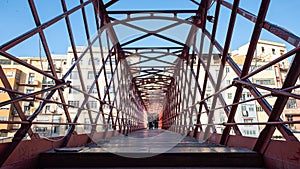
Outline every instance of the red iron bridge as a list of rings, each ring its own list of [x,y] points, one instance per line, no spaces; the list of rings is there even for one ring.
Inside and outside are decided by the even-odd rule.
[[[156,1],[106,0],[53,0],[49,1],[23,0],[18,4],[10,5],[17,2],[0,2],[0,9],[5,12],[0,16],[2,25],[7,31],[2,33],[3,37],[0,42],[0,166],[5,169],[18,168],[164,168],[300,168],[300,46],[300,38],[282,25],[277,25],[268,19],[269,15],[280,12],[273,8],[271,0],[253,0],[250,7],[245,0],[193,0],[160,2]],[[297,23],[297,15],[285,19]],[[296,3],[293,1],[280,3]]]

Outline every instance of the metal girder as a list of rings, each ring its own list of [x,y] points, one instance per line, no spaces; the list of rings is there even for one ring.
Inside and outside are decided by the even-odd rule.
[[[121,10],[117,11],[114,11],[110,10],[112,11],[107,11],[107,14],[125,14],[127,15],[139,13],[173,13],[175,15],[179,13],[194,13],[198,11],[195,10],[136,10],[128,11],[130,10],[124,11],[126,10],[122,11]]]
[[[248,50],[242,71],[240,77],[241,77],[245,76],[248,72],[250,68],[256,47],[260,34],[263,28],[263,23],[265,19],[267,11],[269,6],[270,0],[266,0],[261,2],[260,8],[255,26],[253,30],[253,32]],[[231,128],[227,126],[226,126],[223,132],[222,137],[220,141],[221,144],[226,144],[228,140],[229,133]],[[243,89],[241,85],[238,85],[236,91],[234,98],[233,103],[238,102],[239,102]],[[228,122],[233,122],[235,114],[237,110],[237,105],[233,106],[232,107],[228,118]],[[237,13],[238,6],[237,6],[232,9],[235,9],[235,13]]]
[[[119,1],[120,0],[112,0],[108,2],[105,4],[105,7],[106,9],[112,5]]]
[[[212,35],[210,40],[212,41],[210,42],[214,42],[218,24],[218,20],[220,11],[220,2],[221,1],[217,0],[216,10],[215,11],[215,15],[214,13],[215,20],[213,24]],[[202,55],[204,43],[204,34],[205,26],[203,26],[201,39],[199,55],[196,72],[196,78],[197,82],[199,78],[200,68],[201,62],[200,55]],[[204,80],[202,88],[203,89],[201,93],[201,99],[202,101],[205,97],[205,95],[208,79],[209,75],[208,71],[205,71]],[[196,124],[200,124],[200,121],[201,115],[203,104],[208,112],[208,108],[206,102],[201,102],[199,108],[197,117]],[[213,48],[212,44],[214,43],[210,43],[209,51],[209,55],[213,54],[212,53]],[[194,136],[195,138],[198,131],[198,128],[199,126],[196,126],[195,129],[193,137]],[[209,69],[211,57],[209,57],[208,62],[208,69]],[[202,126],[200,126],[201,131],[202,131]]]
[[[19,143],[22,138],[19,138],[20,136],[19,137],[18,135],[19,140],[14,141],[4,150],[6,151],[3,151],[1,156],[0,157],[0,166],[4,165],[3,164],[11,154]],[[1,65],[0,66],[0,74],[1,80],[5,88],[12,90],[12,88],[5,74]],[[23,112],[21,107],[19,103],[12,103],[12,104],[15,108],[18,113],[19,116],[22,121],[26,121],[27,120],[26,117]],[[34,135],[33,131],[29,128],[27,129],[28,130],[23,132],[26,132],[22,135],[26,135],[27,131],[31,138],[33,138],[37,137],[38,139],[38,136]],[[12,99],[16,98],[16,95],[14,93],[10,92],[8,92],[10,98]],[[16,137],[13,138],[16,139]]]
[[[98,15],[100,16],[101,22],[101,27],[106,26],[104,25],[109,24],[111,19],[110,18],[106,9],[107,6],[104,6],[103,1],[98,1],[98,3],[94,3],[94,5],[95,9],[99,9]],[[115,32],[113,28],[111,28],[113,27],[109,28],[109,34],[108,36],[112,39],[113,43],[114,41],[117,42],[113,47],[115,50],[116,56],[118,56],[117,62],[115,63],[119,62],[120,59],[125,59],[125,56],[123,50],[120,45],[117,37]],[[108,121],[111,117],[112,119],[112,111],[110,111],[110,115],[111,114],[108,118]],[[111,71],[113,71],[112,68],[112,63],[110,59],[110,63]],[[111,83],[111,80],[110,82],[107,86],[107,90],[108,89]],[[125,124],[124,118],[123,118],[122,119],[122,123]],[[105,93],[104,98],[104,100],[107,95]],[[127,109],[127,106],[124,108]],[[122,118],[123,116],[123,114],[122,112]],[[114,67],[117,68],[117,67],[118,66]],[[132,114],[129,115],[132,116]],[[132,128],[130,126],[128,127]],[[108,96],[109,98],[109,93]],[[131,113],[131,108],[130,111]],[[109,44],[108,42],[107,44]],[[129,129],[131,130],[133,129]],[[109,7],[109,4],[108,5]],[[107,39],[108,41],[108,38]],[[127,114],[126,115],[127,117]],[[113,122],[113,119],[112,120]]]
[[[300,74],[300,53],[297,53],[295,56],[291,66],[284,82],[282,89],[288,88],[294,86]],[[268,146],[269,141],[271,138],[275,130],[275,126],[271,125],[266,125],[265,127],[260,134],[254,148],[254,150],[263,154],[266,150]],[[279,95],[277,98],[271,113],[269,116],[268,122],[276,122],[278,121],[287,101],[289,97],[284,95]],[[298,139],[292,134],[290,130],[286,129],[285,131],[286,131],[290,138],[286,140],[289,141],[294,141],[298,142]],[[284,125],[278,125],[277,128],[286,128],[282,126]],[[290,89],[286,92],[292,92],[292,89]]]
[[[270,115],[272,107],[256,88],[252,87],[248,87],[249,90],[256,100],[261,106],[265,112],[269,115]],[[241,76],[241,70],[239,67],[233,60],[229,55],[228,58],[228,63],[235,72],[239,77]],[[299,50],[300,49],[296,48],[291,51],[285,54],[281,57],[277,59],[275,59],[279,62],[281,59],[286,58],[299,51]],[[218,51],[222,53],[223,49],[220,44],[216,41],[214,41],[213,44],[218,50]],[[286,132],[284,128],[278,128],[281,133],[286,138],[288,138],[288,134]],[[248,77],[248,75],[254,75],[254,73],[257,73],[263,71],[264,69],[259,68],[258,71],[254,71],[245,76],[246,77]],[[206,30],[205,33],[208,37],[212,37],[211,36]],[[238,105],[237,102],[232,104],[230,105]],[[269,63],[265,65],[267,65],[271,63],[270,61]],[[246,79],[242,78],[241,79],[245,80]],[[237,126],[232,126],[235,127]]]
[[[267,30],[273,34],[287,42],[296,47],[298,47],[300,43],[300,39],[299,37],[283,28],[280,27],[274,24],[264,21],[263,23],[263,27],[266,31]],[[238,10],[238,14],[255,23],[257,21],[257,17],[251,13],[243,9],[239,8]],[[221,1],[222,5],[230,9],[232,9],[232,5],[229,3],[225,1]]]
[[[49,100],[56,90],[65,85],[65,79],[79,62],[73,65],[61,80],[56,75],[44,30],[61,20],[65,19],[72,49],[76,60],[80,59],[77,53],[70,21],[69,15],[81,9],[83,18],[85,34],[90,48],[83,53],[90,53],[93,59],[92,43],[90,39],[89,28],[84,7],[90,3],[94,4],[96,26],[100,35],[100,28],[110,23],[113,19],[108,15],[123,14],[128,15],[146,12],[151,13],[165,13],[174,14],[174,18],[180,13],[189,14],[194,12],[191,23],[202,30],[198,63],[196,72],[194,71],[193,62],[195,58],[194,54],[189,54],[192,47],[186,44],[195,44],[196,39],[193,34],[199,29],[186,30],[190,33],[184,43],[159,34],[160,31],[173,27],[178,23],[164,27],[155,33],[151,32],[128,41],[122,44],[116,43],[113,47],[109,46],[110,54],[104,59],[102,44],[100,46],[103,67],[98,73],[92,60],[94,74],[97,80],[103,70],[105,82],[107,89],[102,99],[108,98],[109,102],[101,101],[99,83],[95,81],[98,93],[98,100],[101,104],[97,118],[107,116],[107,124],[111,119],[114,130],[118,124],[121,133],[135,130],[141,123],[141,114],[135,113],[135,111],[147,110],[150,104],[148,100],[167,98],[163,110],[164,128],[169,128],[173,123],[177,125],[175,131],[180,132],[185,130],[188,120],[187,110],[190,99],[197,90],[195,86],[194,93],[191,89],[193,77],[201,97],[194,134],[195,138],[199,127],[201,127],[200,118],[203,105],[208,112],[206,100],[211,97],[215,98],[213,104],[220,98],[223,106],[216,109],[214,105],[211,110],[223,108],[228,117],[228,122],[224,123],[225,129],[221,138],[221,143],[226,145],[229,139],[229,132],[232,126],[237,135],[241,134],[237,126],[251,123],[235,123],[234,119],[238,105],[242,103],[240,98],[245,85],[254,98],[263,108],[269,116],[265,129],[261,132],[253,150],[265,153],[276,126],[288,142],[298,141],[288,128],[284,125],[289,123],[281,121],[280,116],[289,97],[300,98],[298,94],[291,93],[292,89],[300,87],[294,85],[300,73],[299,63],[300,51],[300,38],[285,30],[264,20],[270,0],[262,0],[258,17],[238,7],[239,0],[235,0],[233,5],[221,0],[215,0],[216,4],[212,34],[211,37],[206,29],[207,13],[213,0],[203,0],[199,3],[194,0],[190,1],[198,5],[198,10],[162,10],[108,11],[107,8],[115,4],[119,0],[111,0],[104,4],[102,0],[80,0],[80,5],[68,11],[65,0],[61,0],[64,13],[47,22],[41,24],[33,0],[29,0],[36,27],[30,31],[0,46],[0,52],[3,56],[56,81],[56,86],[30,94],[25,94],[13,92],[0,65],[1,78],[12,100],[0,104],[16,104],[20,99],[24,99],[43,92],[52,90],[46,99],[41,98],[43,102],[30,118],[26,122],[26,117],[21,117],[22,125],[0,162],[2,164],[14,150],[27,131],[32,136],[30,126],[46,103],[56,103]],[[263,28],[296,47],[296,48],[250,73],[249,70],[260,33]],[[244,65],[242,71],[228,54],[234,26],[237,13],[249,20],[256,22]],[[53,76],[9,54],[8,50],[36,34],[39,34]],[[170,70],[154,65],[152,71],[146,66],[134,66],[149,61],[156,61],[167,64],[173,65],[170,61],[162,61],[158,59],[165,56],[152,57],[140,56],[147,59],[136,64],[126,65],[120,68],[112,66],[112,56],[120,64],[121,58],[125,60],[129,51],[125,54],[124,50],[141,50],[150,49],[154,54],[154,49],[163,49],[168,51],[178,49],[178,51],[171,53],[179,57]],[[251,83],[248,78],[290,56],[297,53],[282,89],[275,89]],[[201,60],[205,35],[211,40],[209,51],[211,56],[214,46],[219,50],[222,56],[221,61],[221,70],[218,77],[217,83],[214,82],[207,66]],[[234,83],[237,87],[236,93],[232,104],[226,104],[219,91],[224,69],[227,62],[239,77]],[[221,5],[230,9],[232,13],[226,37],[224,48],[215,41],[218,18]],[[149,36],[155,36],[179,46],[173,47],[125,47]],[[77,117],[72,123],[68,111],[68,106],[65,102],[62,91],[58,90],[68,122],[63,124],[71,125],[73,130],[68,133],[62,146],[66,146],[75,128]],[[126,90],[121,91],[120,86],[116,87],[113,78],[108,79],[105,66],[109,64],[111,72],[117,77],[119,83],[124,81],[125,88],[130,88],[133,92]],[[257,88],[268,90],[278,98],[273,109],[264,98],[269,95],[261,95]],[[112,86],[118,97],[128,99],[128,103],[118,106],[117,96],[110,98],[109,90]],[[215,94],[205,98],[205,92],[210,79],[216,90]],[[109,29],[106,39],[109,45],[109,40],[118,42],[117,35],[113,28]],[[200,70],[201,64],[205,70],[203,86],[200,86],[198,81],[201,74]],[[109,113],[104,114],[102,106],[107,103],[111,108]],[[90,96],[85,89],[81,89],[84,96]],[[132,29],[138,27],[130,24],[124,24]],[[131,77],[133,71],[142,75]],[[112,108],[117,109],[117,116],[113,115]],[[220,90],[225,91],[234,85],[230,85]],[[172,78],[162,74],[164,73],[173,74]],[[22,116],[20,105],[17,112]],[[118,70],[124,71],[124,74],[119,74]],[[262,122],[252,123],[260,126]],[[100,16],[100,25],[96,15]],[[150,93],[158,90],[162,93]],[[88,106],[84,110],[92,111]],[[12,96],[16,94],[23,95],[18,97]],[[233,106],[228,116],[229,107]],[[85,86],[81,76],[81,83]],[[150,76],[159,76],[160,79]],[[146,30],[139,27],[140,31]],[[93,122],[90,114],[91,125]],[[128,124],[131,119],[133,124]]]
[[[233,10],[232,10],[228,28],[227,32],[226,37],[225,43],[221,60],[220,69],[219,67],[219,72],[216,85],[215,87],[215,91],[219,92],[222,81],[224,69],[226,64],[227,59],[232,36],[235,23],[236,19],[237,11],[239,3],[239,0],[235,0],[233,6]],[[212,109],[215,109],[218,97],[216,94],[213,98],[212,107]],[[214,112],[210,112],[209,115],[208,122],[209,124],[212,123],[213,113]],[[207,127],[205,131],[205,135],[204,136],[205,138],[208,137],[210,131],[210,127]],[[236,134],[240,135],[241,134],[240,132],[236,133]],[[233,121],[233,117],[231,120]],[[237,131],[239,131],[238,129]]]
[[[29,64],[26,62],[25,62],[18,58],[8,53],[1,50],[0,51],[0,55],[1,55],[11,60],[32,70],[43,75],[52,79],[56,82],[59,83],[64,82],[60,79],[59,79],[56,77],[38,68],[33,66],[34,65]]]

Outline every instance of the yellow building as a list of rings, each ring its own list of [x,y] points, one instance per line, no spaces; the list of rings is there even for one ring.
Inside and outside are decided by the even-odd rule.
[[[4,68],[4,72],[13,90],[17,90],[19,89],[19,85],[21,72],[19,69],[13,68]],[[9,121],[14,119],[14,112],[11,110],[13,109],[11,105],[7,105],[0,108],[0,120]],[[0,124],[0,130],[3,134],[4,133],[13,129],[13,125],[7,124]],[[11,100],[7,92],[2,90],[0,90],[0,97],[1,101]],[[1,80],[0,83],[0,87],[4,87],[4,86]]]
[[[13,61],[9,60],[5,58],[0,58],[0,63],[13,90],[27,94],[30,93],[41,90],[42,88],[42,83],[43,75],[40,74],[32,70]],[[0,120],[20,121],[19,115],[11,104],[0,108]],[[20,105],[24,114],[27,117],[33,113],[39,105],[39,100],[31,98],[29,98],[24,101],[17,102]],[[12,134],[12,133],[21,126],[18,124],[2,124],[0,127],[1,135],[3,136]],[[38,58],[25,58],[25,57],[21,60],[36,67],[41,68],[41,60]],[[11,100],[7,92],[3,90],[0,90],[0,101]],[[2,87],[4,87],[1,80],[0,85]],[[38,97],[42,97],[39,94]]]

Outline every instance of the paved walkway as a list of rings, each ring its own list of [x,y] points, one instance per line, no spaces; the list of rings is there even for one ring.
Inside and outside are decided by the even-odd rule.
[[[107,142],[100,141],[95,145],[88,148],[84,148],[81,152],[101,152],[124,153],[159,153],[170,152],[168,153],[177,152],[193,152],[197,153],[206,152],[218,153],[225,152],[253,152],[247,149],[239,148],[231,148],[205,142],[199,143],[195,138],[179,134],[165,130],[159,129],[155,129],[153,130],[141,130],[131,133],[127,136],[123,135],[118,136],[106,141]]]
[[[250,167],[257,167],[259,168],[263,166],[263,161],[260,155],[252,151],[246,149],[221,146],[204,142],[200,143],[194,138],[168,131],[155,129],[157,130],[142,130],[129,134],[128,136],[122,135],[117,136],[105,141],[100,140],[95,144],[84,147],[67,148],[52,150],[41,154],[39,163],[40,168],[74,168],[78,167],[89,168],[125,168],[123,167],[129,168],[133,167],[146,168],[169,167],[173,168],[204,167],[241,167],[245,168]]]

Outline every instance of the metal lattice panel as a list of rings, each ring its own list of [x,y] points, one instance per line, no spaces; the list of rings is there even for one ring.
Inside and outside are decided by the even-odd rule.
[[[4,144],[1,145],[1,166],[8,166],[16,159],[22,165],[20,150],[32,147],[38,142],[42,143],[40,148],[32,151],[25,161],[36,157],[39,153],[52,148],[77,146],[112,137],[117,133],[125,134],[150,127],[155,122],[157,127],[193,137],[201,141],[210,141],[230,146],[246,147],[264,155],[268,165],[272,167],[273,152],[292,155],[288,160],[286,156],[280,158],[287,166],[294,165],[295,159],[299,159],[298,121],[299,84],[300,64],[299,57],[299,48],[300,38],[287,30],[265,20],[271,0],[258,1],[256,15],[240,7],[240,0],[233,0],[232,3],[220,0],[187,1],[189,9],[173,8],[167,10],[157,9],[129,9],[118,10],[118,4],[125,6],[125,1],[112,0],[108,1],[96,0],[60,1],[44,2],[28,0],[25,13],[33,15],[30,19],[31,27],[0,44],[0,74],[1,78],[0,129]],[[235,32],[239,32],[243,29],[250,42],[236,51],[231,51],[231,45],[237,38]],[[262,33],[270,34],[285,43],[280,43],[261,40]],[[20,57],[18,51],[33,51],[40,57]],[[53,54],[53,50],[58,50],[62,46],[66,47],[66,54]],[[49,7],[53,6],[53,13],[46,13],[42,10],[48,2]],[[276,146],[281,141],[286,150],[277,150]],[[295,146],[294,151],[286,147]],[[292,46],[287,51],[286,45]]]

